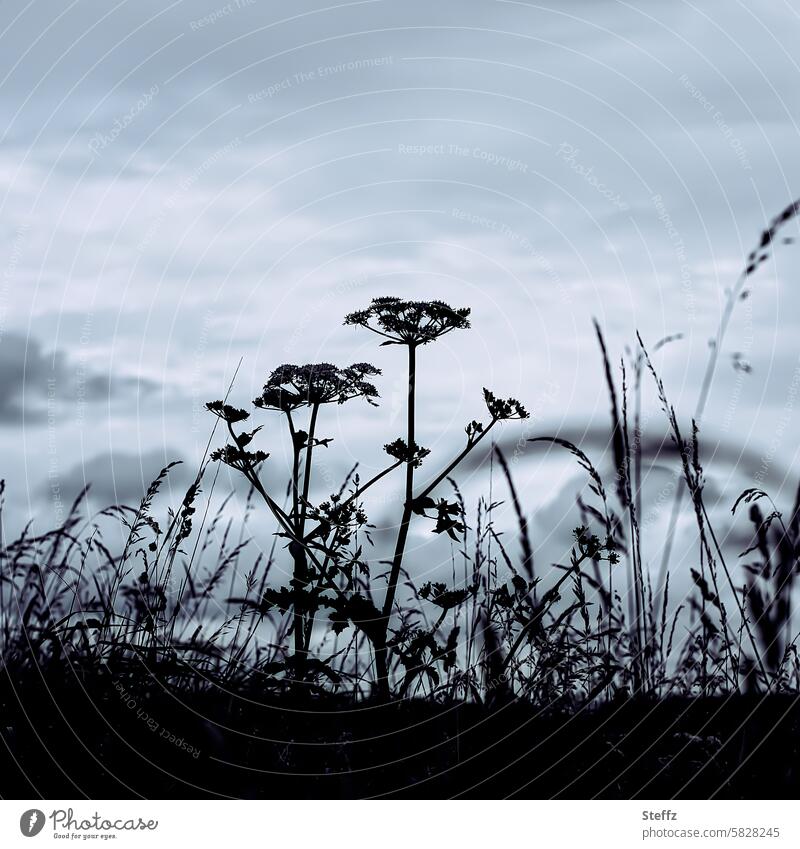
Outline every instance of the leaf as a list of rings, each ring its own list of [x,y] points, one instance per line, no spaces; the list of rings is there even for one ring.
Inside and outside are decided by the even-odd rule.
[[[429,496],[424,496],[426,497],[415,499],[412,503],[412,509],[415,514],[420,515],[424,515],[426,510],[435,509],[436,505],[436,501]]]

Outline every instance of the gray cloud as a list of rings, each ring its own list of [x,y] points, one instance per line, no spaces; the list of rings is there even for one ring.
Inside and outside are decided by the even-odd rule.
[[[158,384],[150,379],[128,376],[114,376],[96,372],[82,362],[72,360],[62,351],[45,352],[39,340],[16,333],[6,333],[0,339],[0,425],[36,425],[62,414],[62,405],[70,401],[75,403],[77,412],[81,413],[82,405],[106,401],[123,401],[150,395],[158,388]]]
[[[50,480],[40,488],[41,495],[53,498],[54,490],[64,503],[71,503],[86,486],[90,487],[88,494],[94,506],[100,508],[117,504],[136,506],[151,483],[168,463],[181,460],[179,453],[171,447],[138,454],[121,451],[96,455],[67,469],[58,479]],[[171,501],[178,503],[183,496],[185,488],[194,478],[195,472],[191,471],[185,463],[172,468],[161,489],[171,497]]]

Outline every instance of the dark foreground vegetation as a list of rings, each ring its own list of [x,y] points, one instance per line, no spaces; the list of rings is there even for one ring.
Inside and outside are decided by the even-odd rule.
[[[85,690],[72,680],[56,682],[39,678],[16,682],[23,689],[10,694],[5,684],[2,707],[12,730],[3,729],[4,747],[0,761],[4,798],[192,798],[207,797],[264,798],[360,798],[382,796],[398,798],[708,798],[796,798],[800,783],[800,705],[794,696],[675,698],[657,701],[625,700],[576,713],[541,710],[522,700],[490,705],[462,701],[396,700],[384,706],[331,695],[316,699],[266,694],[257,686],[233,696],[218,690],[196,697],[160,687],[153,679],[136,690],[135,705],[122,695],[111,677],[100,675]]]
[[[797,792],[799,671],[792,603],[800,546],[800,500],[781,511],[766,491],[751,486],[729,505],[737,520],[751,528],[752,542],[736,561],[709,518],[700,438],[703,416],[731,315],[800,205],[795,202],[770,223],[730,292],[705,370],[695,416],[680,422],[652,357],[676,337],[638,345],[615,365],[597,326],[601,377],[609,392],[613,473],[607,481],[583,449],[557,436],[528,436],[525,405],[484,388],[485,416],[465,424],[462,449],[442,461],[417,442],[418,384],[424,378],[424,348],[446,334],[469,329],[469,309],[383,297],[345,319],[404,352],[408,390],[404,434],[387,436],[385,467],[365,480],[356,465],[337,489],[320,499],[319,457],[333,441],[323,434],[328,406],[377,400],[380,372],[370,363],[281,365],[270,374],[251,412],[219,399],[206,405],[217,421],[201,468],[178,508],[156,518],[154,503],[170,469],[166,467],[137,507],[119,505],[87,517],[80,497],[62,526],[41,535],[30,528],[0,546],[2,796],[305,797],[419,796],[640,797],[793,797]],[[518,447],[534,443],[573,454],[588,484],[578,499],[581,521],[560,563],[540,565],[508,457],[486,436],[515,427]],[[642,404],[659,407],[665,443],[658,462],[672,465],[675,481],[672,520],[657,563],[644,556]],[[389,559],[375,553],[363,495],[395,473],[404,483]],[[422,522],[451,544],[451,563],[440,581],[420,580],[406,552],[411,522]],[[494,495],[468,508],[457,481],[465,458],[480,450],[491,456]],[[243,522],[235,527],[225,507],[209,512],[221,464],[239,474],[248,491]],[[291,458],[282,485],[270,490],[262,473],[277,424],[284,428]],[[683,508],[694,517],[695,557],[677,573],[670,559],[677,519]],[[501,533],[495,518],[505,499],[518,525],[513,538]],[[248,530],[269,523],[273,547],[255,551]],[[248,431],[251,415],[265,417]]]

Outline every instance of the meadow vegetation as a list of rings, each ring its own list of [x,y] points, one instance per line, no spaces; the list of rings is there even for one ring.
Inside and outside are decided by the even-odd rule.
[[[737,781],[756,780],[765,740],[779,727],[786,771],[771,774],[779,795],[795,787],[800,673],[792,600],[800,546],[800,496],[782,510],[762,488],[748,488],[729,504],[733,515],[752,527],[752,545],[734,559],[710,519],[700,447],[702,420],[731,316],[800,205],[795,202],[769,224],[730,291],[705,369],[695,416],[681,422],[651,356],[675,336],[649,346],[639,336],[633,353],[614,364],[598,325],[599,377],[608,389],[613,476],[605,476],[581,447],[555,435],[520,438],[571,453],[587,478],[590,497],[578,499],[581,522],[561,563],[541,569],[526,509],[495,434],[530,417],[522,402],[483,389],[486,415],[465,424],[462,447],[439,466],[417,440],[418,384],[425,379],[425,349],[446,334],[470,330],[470,309],[390,297],[377,298],[344,322],[403,352],[405,432],[385,435],[386,466],[365,480],[356,466],[324,500],[313,500],[317,459],[333,440],[324,431],[331,405],[379,402],[380,371],[369,363],[277,365],[248,411],[218,400],[206,404],[214,422],[208,453],[182,501],[162,518],[152,506],[171,469],[164,468],[138,505],[115,505],[87,517],[81,495],[61,526],[40,534],[28,529],[0,545],[1,702],[7,778],[27,794],[93,792],[111,780],[118,795],[243,795],[500,794],[588,795],[747,794]],[[660,565],[644,558],[642,406],[648,392],[661,409],[679,482]],[[377,561],[363,496],[397,477],[403,491],[390,558]],[[445,580],[421,580],[406,547],[412,522],[453,540],[452,570]],[[233,469],[247,487],[244,523],[235,530],[224,505],[211,516],[206,488],[221,464]],[[471,509],[459,489],[459,466],[475,451],[491,458],[504,498],[483,497]],[[684,508],[694,516],[695,557],[686,574],[675,574],[670,559],[677,517]],[[289,466],[263,483],[272,433],[284,426],[292,447]],[[256,550],[247,531],[255,522],[273,529],[271,549]],[[496,517],[505,502],[517,521],[514,538],[500,531]],[[107,543],[111,524],[124,532],[122,545]],[[675,584],[693,588],[675,599]],[[250,785],[233,766],[250,770]]]

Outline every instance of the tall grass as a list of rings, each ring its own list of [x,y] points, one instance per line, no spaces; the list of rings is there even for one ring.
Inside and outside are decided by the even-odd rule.
[[[226,442],[208,455],[178,508],[156,517],[154,507],[171,465],[162,470],[137,506],[116,505],[86,517],[83,492],[60,526],[42,535],[25,531],[0,545],[0,628],[3,670],[10,680],[29,674],[61,679],[156,680],[188,694],[214,689],[315,694],[342,692],[361,697],[493,702],[514,699],[571,710],[600,701],[628,698],[658,699],[674,694],[708,696],[746,691],[798,693],[800,682],[792,594],[800,550],[800,491],[786,518],[763,489],[748,488],[731,506],[735,517],[747,506],[754,540],[733,563],[711,520],[706,501],[699,426],[733,307],[781,229],[799,210],[794,203],[767,227],[727,303],[703,381],[696,418],[682,424],[644,342],[615,368],[600,326],[595,326],[600,353],[598,380],[605,381],[610,405],[613,479],[608,481],[582,448],[556,435],[528,439],[569,451],[586,476],[589,496],[576,502],[582,519],[555,570],[535,566],[536,544],[507,459],[486,437],[501,423],[528,418],[522,403],[484,391],[488,419],[466,424],[464,446],[418,487],[418,471],[431,453],[416,443],[424,347],[451,331],[469,329],[469,309],[383,297],[345,320],[382,336],[382,344],[405,348],[408,385],[405,434],[386,441],[387,465],[367,481],[354,468],[328,499],[314,501],[316,463],[332,440],[322,435],[327,406],[360,401],[377,404],[379,371],[367,363],[280,365],[268,377],[252,412],[280,417],[292,444],[285,489],[269,490],[260,471],[269,459],[260,425],[243,430],[252,413],[217,400],[206,405],[226,434]],[[669,569],[675,522],[670,522],[660,573],[654,581],[644,553],[642,398],[651,385],[694,518],[695,565],[679,575]],[[403,497],[388,571],[380,575],[369,565],[372,536],[362,497],[402,468]],[[409,529],[418,520],[452,541],[451,573],[445,580],[419,582],[406,554]],[[493,459],[490,492],[469,509],[457,482],[459,467],[471,453],[482,450]],[[241,523],[235,527],[228,499],[212,512],[218,463],[226,464],[245,480],[247,491]],[[249,528],[267,518],[275,532],[268,552],[256,550]],[[517,527],[515,543],[502,532],[498,511],[507,499]],[[684,598],[671,598],[676,586],[690,587]],[[285,585],[273,580],[279,572],[292,575]],[[653,345],[653,351],[676,339],[670,336]]]

